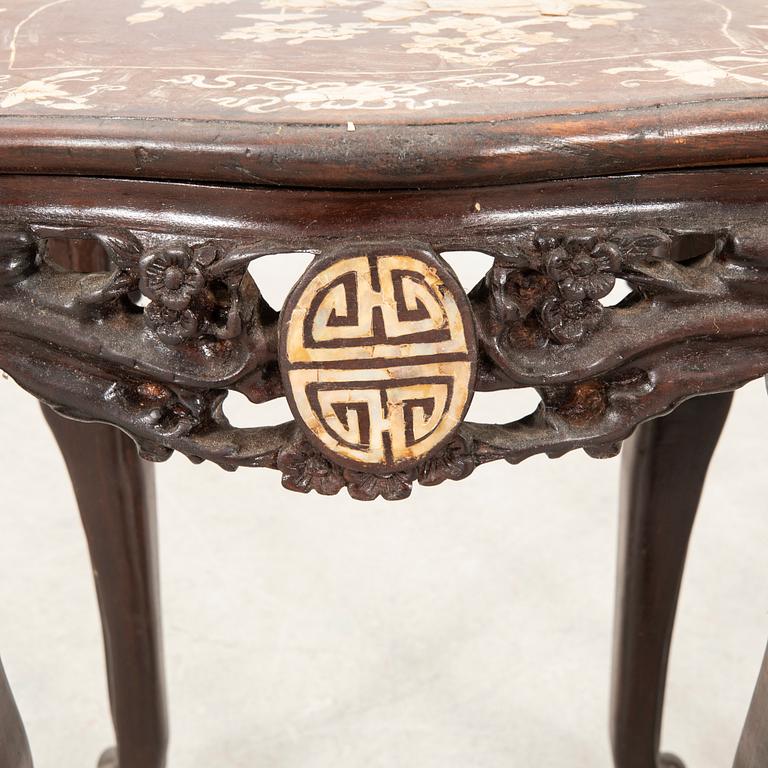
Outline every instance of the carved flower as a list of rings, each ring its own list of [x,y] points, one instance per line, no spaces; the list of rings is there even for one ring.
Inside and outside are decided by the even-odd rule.
[[[486,284],[490,294],[489,308],[493,331],[497,333],[504,327],[508,330],[514,329],[545,301],[552,293],[552,281],[546,276],[532,269],[518,267],[496,262],[486,277]]]
[[[591,299],[586,299],[582,301],[567,301],[557,297],[552,297],[543,304],[541,313],[542,323],[555,339],[562,343],[569,343],[579,341],[588,332],[595,329],[600,321],[603,307],[597,302]]]
[[[566,302],[575,302],[587,299],[599,299],[609,294],[615,283],[613,271],[618,268],[620,255],[617,247],[611,243],[597,242],[597,238],[588,236],[577,236],[566,239],[562,244],[551,249],[544,258],[544,263],[547,274],[556,282],[561,295]]]
[[[194,260],[191,251],[185,246],[176,246],[147,254],[140,262],[140,290],[147,297],[169,309],[179,311],[186,310],[194,296],[198,294],[204,285],[204,277]]]
[[[170,309],[153,302],[146,307],[144,316],[148,326],[153,329],[161,340],[171,345],[177,345],[188,339],[195,337],[198,330],[198,319],[194,312],[188,309],[182,311]]]
[[[455,438],[438,454],[429,458],[419,467],[418,477],[420,485],[434,486],[448,479],[453,480],[460,480],[466,478],[473,472],[475,465],[473,458],[467,449],[466,443],[460,438]]]
[[[285,488],[303,493],[313,490],[322,495],[334,495],[342,489],[345,484],[341,469],[334,465],[312,448],[308,442],[304,441],[290,443],[279,451],[277,457],[277,467],[282,473],[282,483]]]
[[[343,473],[347,481],[348,492],[352,498],[366,501],[375,499],[379,496],[387,500],[401,500],[410,496],[412,483],[410,476],[404,472],[397,472],[387,475],[377,475],[365,472],[347,470]]]

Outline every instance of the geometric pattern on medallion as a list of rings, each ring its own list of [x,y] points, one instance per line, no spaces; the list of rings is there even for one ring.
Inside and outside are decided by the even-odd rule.
[[[287,397],[294,415],[313,444],[339,464],[376,472],[388,472],[417,464],[449,439],[463,419],[472,396],[476,361],[476,344],[473,319],[466,296],[446,264],[427,251],[372,246],[313,264],[288,297],[281,317],[280,364]]]

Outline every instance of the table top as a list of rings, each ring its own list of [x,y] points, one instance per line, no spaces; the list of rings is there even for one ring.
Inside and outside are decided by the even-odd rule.
[[[546,118],[571,118],[555,135],[566,142],[582,133],[589,116],[603,116],[617,135],[662,124],[700,132],[701,125],[739,124],[740,133],[768,92],[768,5],[750,0],[642,0],[124,0],[7,0],[0,16],[4,64],[0,65],[0,136],[43,118],[56,136],[136,138],[134,150],[145,140],[178,146],[191,138],[221,144],[222,130],[238,143],[257,136],[256,143],[286,128],[308,145],[304,160],[328,148],[329,134],[345,146],[343,157],[375,153],[383,135],[398,137],[403,155],[426,158],[424,145],[438,137],[447,142],[470,126],[482,127],[475,139],[486,143],[490,126],[513,124],[534,139],[545,134]],[[413,167],[392,169],[406,185],[415,180]],[[572,175],[563,166],[542,175]],[[368,130],[369,140],[342,135]],[[0,156],[0,170],[15,170],[4,159]],[[105,129],[103,118],[134,123],[112,123]],[[206,175],[189,167],[190,179]],[[515,155],[528,155],[518,140]],[[451,156],[458,163],[467,147]],[[270,142],[284,147],[284,137]]]

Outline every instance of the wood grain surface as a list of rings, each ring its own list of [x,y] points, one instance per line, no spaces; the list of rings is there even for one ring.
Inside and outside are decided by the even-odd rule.
[[[750,0],[681,0],[672,4],[659,0],[473,0],[344,0],[101,0],[16,0],[0,14],[0,172],[66,173],[321,187],[393,187],[477,185],[763,160],[768,60],[765,50],[768,9]]]

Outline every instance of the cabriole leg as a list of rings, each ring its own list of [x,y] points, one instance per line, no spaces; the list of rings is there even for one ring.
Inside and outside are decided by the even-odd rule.
[[[765,768],[768,764],[768,649],[767,649],[743,730],[734,763],[734,768]]]
[[[125,768],[162,768],[165,764],[167,744],[167,722],[161,644],[153,467],[141,459],[132,440],[115,428],[99,424],[87,424],[66,419],[44,406],[44,414],[60,446],[72,480],[89,546],[103,626],[111,707],[118,749],[107,751],[99,765]]]
[[[674,756],[659,754],[659,742],[668,657],[679,591],[689,540],[708,466],[729,410],[732,397],[731,392],[690,399],[666,416],[642,424],[624,447],[621,488],[621,511],[611,717],[611,732],[615,768],[653,768],[682,765]]]
[[[0,768],[32,768],[33,764],[25,731],[10,688],[8,680],[0,663]]]

